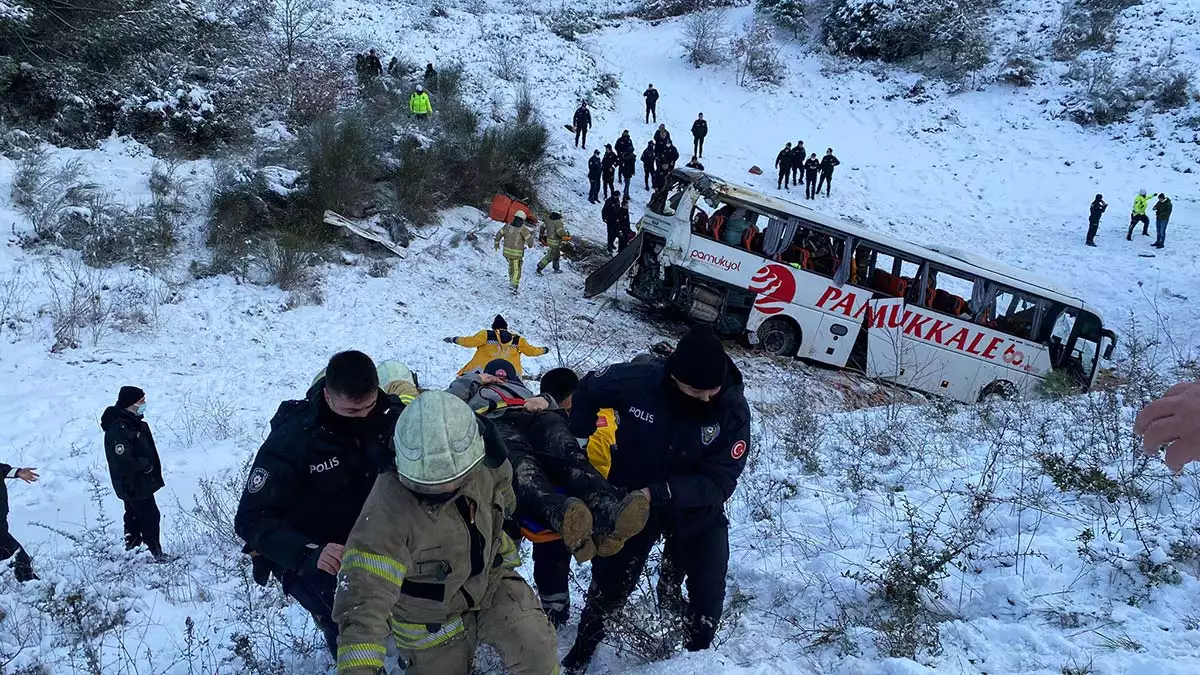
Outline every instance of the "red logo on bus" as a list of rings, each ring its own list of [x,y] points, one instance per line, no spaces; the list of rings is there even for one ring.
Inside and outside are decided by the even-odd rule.
[[[768,264],[757,271],[750,282],[749,290],[759,295],[754,304],[756,309],[765,314],[773,314],[781,312],[787,304],[791,303],[795,296],[796,290],[796,283],[792,271],[785,266],[776,264]]]

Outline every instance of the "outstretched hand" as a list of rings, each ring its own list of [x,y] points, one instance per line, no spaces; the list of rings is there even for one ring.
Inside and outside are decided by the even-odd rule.
[[[1156,455],[1161,447],[1166,446],[1165,462],[1174,473],[1179,473],[1188,462],[1200,460],[1200,382],[1184,382],[1176,385],[1167,391],[1163,397],[1151,403],[1142,410],[1135,419],[1134,431],[1143,437],[1143,452]]]
[[[35,468],[21,468],[16,470],[15,475],[17,478],[29,483],[35,483],[40,477]]]

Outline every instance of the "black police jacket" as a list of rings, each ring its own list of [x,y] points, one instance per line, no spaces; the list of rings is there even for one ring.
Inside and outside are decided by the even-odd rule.
[[[395,467],[391,441],[396,421],[405,406],[398,397],[379,390],[376,406],[368,417],[352,420],[335,416],[325,403],[323,378],[311,387],[305,400],[282,402],[271,422],[271,432],[256,455],[235,516],[234,531],[247,543],[246,550],[268,559],[274,572],[301,569],[307,556],[331,543],[344,544],[379,473]]]
[[[587,438],[595,431],[598,410],[612,407],[618,415],[616,441],[608,480],[616,486],[632,489],[650,488],[652,509],[665,525],[681,537],[708,527],[728,525],[722,507],[733,493],[749,452],[750,412],[744,396],[742,374],[730,360],[727,380],[715,402],[701,414],[691,410],[665,371],[665,362],[640,364],[615,364],[589,374],[581,381],[573,399],[569,426],[576,437]]]
[[[7,532],[7,517],[9,513],[9,504],[7,486],[7,480],[10,473],[15,469],[11,465],[0,463],[0,526]]]
[[[160,458],[149,427],[142,417],[122,408],[110,406],[102,413],[101,426],[105,433],[104,441],[106,457],[115,494],[120,500],[139,500],[148,498],[164,486]]]

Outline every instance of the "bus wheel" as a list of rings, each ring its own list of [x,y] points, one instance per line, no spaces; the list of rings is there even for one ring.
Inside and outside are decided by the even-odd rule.
[[[760,349],[769,355],[789,357],[794,356],[798,351],[801,341],[801,337],[799,327],[789,320],[782,317],[772,317],[764,322],[756,331]]]
[[[979,402],[990,402],[1004,400],[1015,400],[1020,396],[1016,386],[1011,382],[1003,380],[999,380],[991,383],[984,388],[979,397]]]

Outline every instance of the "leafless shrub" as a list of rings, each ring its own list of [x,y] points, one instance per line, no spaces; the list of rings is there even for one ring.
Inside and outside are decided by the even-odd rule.
[[[252,265],[261,274],[264,281],[279,286],[282,290],[293,291],[309,289],[314,285],[315,280],[313,267],[317,259],[316,254],[300,246],[299,242],[293,241],[286,237],[265,239],[257,244],[252,259]]]
[[[731,42],[731,50],[738,63],[737,76],[739,84],[744,86],[754,82],[778,84],[786,74],[786,66],[780,57],[774,39],[774,30],[771,24],[761,17],[757,17],[745,25],[742,33]]]
[[[485,48],[490,57],[492,65],[492,73],[501,80],[508,82],[515,82],[523,80],[525,76],[520,40],[509,40],[501,38],[492,38],[485,43]]]
[[[30,152],[18,163],[12,186],[12,202],[34,228],[34,237],[24,242],[30,244],[45,241],[53,242],[60,219],[67,210],[77,206],[98,188],[95,184],[82,182],[83,168],[79,160],[69,160],[55,167],[49,153],[39,149]]]
[[[389,260],[385,259],[372,259],[367,266],[367,275],[374,278],[386,278],[390,273],[392,266]]]
[[[18,268],[9,272],[8,276],[0,281],[0,338],[7,329],[11,334],[20,331],[20,323],[28,320],[25,315],[28,295],[31,285],[26,276],[26,269]]]
[[[685,51],[685,58],[695,67],[721,63],[726,57],[726,47],[723,42],[728,30],[726,25],[728,12],[723,8],[715,8],[689,15],[684,24],[684,34],[681,43]]]
[[[51,351],[56,352],[79,347],[81,333],[86,334],[94,347],[109,328],[112,309],[106,293],[108,278],[104,272],[87,266],[77,260],[49,259],[45,262],[43,278],[50,295],[50,304],[46,309],[50,319],[54,341]]]

